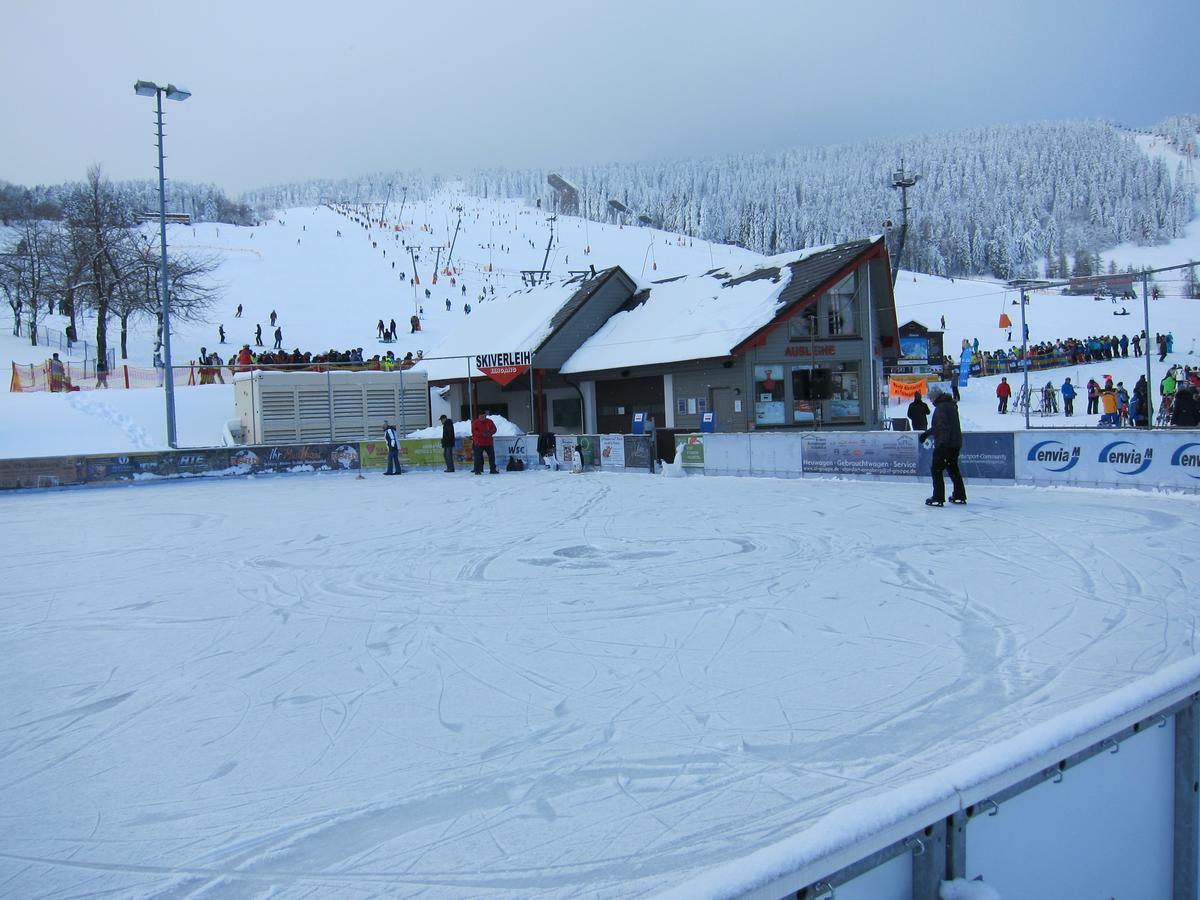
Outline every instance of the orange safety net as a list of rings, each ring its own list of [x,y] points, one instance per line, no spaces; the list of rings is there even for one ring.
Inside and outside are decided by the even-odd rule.
[[[164,382],[164,369],[119,365],[107,373],[97,372],[95,360],[84,362],[64,361],[57,365],[50,361],[39,364],[12,364],[10,392],[68,392],[104,389],[128,389],[161,388]],[[201,383],[197,366],[173,368],[173,383],[178,386]],[[231,371],[227,369],[221,375],[232,382]]]

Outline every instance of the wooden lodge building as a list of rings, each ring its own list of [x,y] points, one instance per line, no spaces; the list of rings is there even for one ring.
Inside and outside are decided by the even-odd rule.
[[[880,407],[882,372],[899,356],[899,340],[887,249],[881,237],[781,254],[744,268],[716,268],[699,274],[639,283],[619,267],[490,298],[422,361],[431,386],[441,386],[456,419],[465,419],[478,407],[503,415],[528,432],[585,433],[629,433],[635,411],[653,414],[660,430],[699,430],[703,413],[714,412],[716,431],[819,428],[864,429],[878,428],[887,410]]]

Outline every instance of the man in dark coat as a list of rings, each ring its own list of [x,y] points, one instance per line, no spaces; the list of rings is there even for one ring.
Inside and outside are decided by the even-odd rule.
[[[441,443],[445,464],[445,472],[451,473],[455,471],[454,462],[454,449],[456,440],[454,424],[446,415],[441,415],[442,431]]]
[[[957,464],[963,441],[957,406],[951,396],[936,389],[931,394],[934,408],[931,428],[920,433],[920,440],[925,441],[932,435],[934,446],[931,471],[934,495],[925,501],[927,506],[944,506],[945,496],[944,472],[949,472],[954,490],[949,498],[952,503],[966,504],[965,486]]]
[[[928,426],[928,417],[930,413],[930,409],[922,399],[922,394],[918,391],[914,393],[914,398],[907,408],[907,416],[911,423],[914,431],[923,432]]]

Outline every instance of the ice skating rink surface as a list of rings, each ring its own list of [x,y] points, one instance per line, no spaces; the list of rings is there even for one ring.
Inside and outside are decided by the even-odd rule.
[[[648,895],[820,823],[824,813],[875,797],[1195,653],[1198,499],[1120,492],[972,486],[969,506],[926,509],[927,484],[531,472],[475,477],[467,473],[266,478],[0,495],[5,531],[0,570],[0,895],[91,895],[361,897],[630,897]]]

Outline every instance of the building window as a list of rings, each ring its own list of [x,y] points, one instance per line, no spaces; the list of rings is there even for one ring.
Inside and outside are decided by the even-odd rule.
[[[755,420],[757,425],[785,425],[785,397],[784,366],[754,366],[755,390]]]
[[[578,430],[582,428],[582,409],[580,401],[575,398],[564,398],[552,400],[552,421],[554,426]]]
[[[858,363],[842,363],[832,374],[832,390],[829,402],[829,417],[831,422],[862,421],[862,411],[860,389],[860,368]]]
[[[817,336],[818,320],[818,311],[815,303],[788,320],[789,339],[794,340],[807,339]]]
[[[852,273],[826,294],[827,335],[831,336],[852,335],[857,333],[855,318],[856,273]]]

